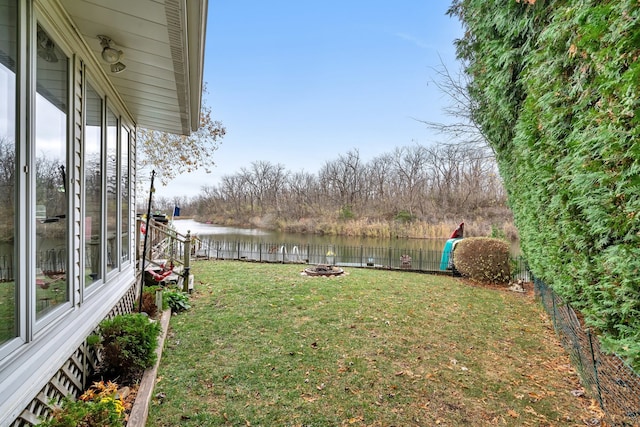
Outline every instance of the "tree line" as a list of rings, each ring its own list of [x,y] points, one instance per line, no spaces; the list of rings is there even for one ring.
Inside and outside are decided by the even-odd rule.
[[[363,160],[358,149],[353,149],[323,164],[317,173],[287,170],[284,165],[263,161],[256,161],[236,173],[224,176],[219,183],[203,187],[200,195],[188,200],[157,199],[156,205],[168,210],[177,202],[185,214],[218,223],[249,225],[254,217],[269,218],[272,225],[276,222],[290,223],[304,219],[321,217],[342,220],[362,218],[379,221],[394,220],[408,222],[416,220],[430,222],[497,216],[503,219],[510,216],[506,203],[506,194],[493,157],[486,149],[461,144],[425,146],[416,144],[400,147],[367,161]]]

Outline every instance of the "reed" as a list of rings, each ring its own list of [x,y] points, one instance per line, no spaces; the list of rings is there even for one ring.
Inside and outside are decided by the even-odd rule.
[[[309,234],[328,235],[338,235],[356,237],[379,238],[443,239],[449,237],[461,221],[457,222],[451,220],[435,222],[416,220],[405,223],[401,223],[394,221],[372,220],[364,218],[349,220],[330,219],[314,220],[306,219],[294,221],[278,220],[274,227],[280,231]],[[496,224],[484,219],[465,221],[465,237],[482,237],[491,236],[497,231],[509,241],[515,243],[518,239],[518,233],[513,221],[506,221]]]

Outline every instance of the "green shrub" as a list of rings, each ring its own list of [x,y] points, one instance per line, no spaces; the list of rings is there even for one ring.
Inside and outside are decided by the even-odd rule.
[[[158,322],[152,322],[145,314],[126,314],[102,321],[99,326],[103,353],[103,360],[102,371],[109,374],[113,374],[122,378],[130,378],[154,364],[156,360],[157,339],[161,328]]]
[[[405,210],[401,210],[394,217],[395,221],[402,223],[407,223],[412,222],[415,218],[416,217],[409,212]]]
[[[77,400],[68,397],[64,397],[59,406],[54,407],[51,418],[39,424],[42,427],[71,427],[84,426],[91,427],[95,426],[106,427],[120,427],[124,424],[125,416],[125,409],[124,404],[121,398],[117,397],[117,384],[109,382],[105,384],[103,381],[95,384]]]
[[[640,63],[638,53],[640,3],[633,1],[591,0],[578,3],[570,1],[550,2],[535,1],[489,2],[478,0],[455,0],[449,12],[463,20],[464,37],[456,42],[458,57],[466,62],[465,71],[471,79],[467,88],[473,108],[471,116],[495,152],[521,240],[522,249],[535,276],[545,282],[568,303],[581,312],[587,325],[599,331],[603,348],[624,358],[640,373],[640,328],[638,278],[640,267],[640,202],[638,196],[640,189],[640,122],[638,94],[640,90]]]
[[[484,283],[508,283],[510,279],[510,264],[509,245],[506,241],[498,239],[485,237],[473,237],[463,239],[457,243],[454,253],[454,265],[460,274],[473,280]]]
[[[339,215],[340,220],[348,220],[353,219],[355,218],[355,214],[353,213],[352,208],[350,205],[346,205],[341,208]]]
[[[163,293],[163,305],[165,304],[171,309],[172,313],[177,313],[188,310],[190,307],[189,300],[189,296],[185,293],[179,290],[165,290]]]

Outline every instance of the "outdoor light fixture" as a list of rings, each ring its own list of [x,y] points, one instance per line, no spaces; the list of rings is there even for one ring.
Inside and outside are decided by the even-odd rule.
[[[110,65],[110,69],[112,73],[119,73],[123,71],[126,67],[126,65],[121,62],[118,62]]]
[[[126,67],[126,65],[119,61],[124,55],[123,51],[115,49],[111,47],[112,40],[107,36],[101,35],[97,35],[98,39],[100,39],[100,44],[103,49],[101,55],[102,59],[107,63],[110,64],[110,69],[112,73],[119,73],[123,71]]]

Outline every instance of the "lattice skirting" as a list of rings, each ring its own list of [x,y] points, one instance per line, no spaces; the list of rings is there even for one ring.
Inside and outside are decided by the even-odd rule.
[[[41,418],[46,417],[50,412],[49,401],[59,402],[65,396],[72,395],[78,397],[88,386],[87,381],[95,371],[101,360],[101,356],[93,346],[88,346],[85,341],[71,356],[53,377],[25,408],[19,417],[9,427],[28,427],[38,424]],[[129,313],[133,311],[136,301],[136,284],[134,283],[120,301],[112,309],[107,318],[111,318],[117,315]]]

